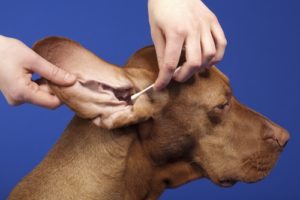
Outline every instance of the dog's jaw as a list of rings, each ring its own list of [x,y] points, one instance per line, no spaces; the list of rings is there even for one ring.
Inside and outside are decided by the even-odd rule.
[[[177,187],[193,180],[201,178],[205,176],[203,170],[200,166],[193,162],[189,162],[185,160],[179,160],[175,162],[167,163],[161,166],[154,161],[150,156],[151,150],[143,146],[142,137],[139,129],[135,133],[138,137],[134,138],[129,148],[127,158],[126,164],[124,172],[125,190],[125,199],[132,200],[138,200],[142,199],[153,200],[157,200],[166,188],[172,188]],[[145,122],[142,124],[146,124],[150,122]]]

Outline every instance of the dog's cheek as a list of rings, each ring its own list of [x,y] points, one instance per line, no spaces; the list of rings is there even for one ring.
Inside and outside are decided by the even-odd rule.
[[[172,135],[171,137],[165,138],[159,138],[151,144],[155,144],[156,145],[152,145],[150,155],[151,159],[153,160],[155,164],[160,165],[168,164],[169,163],[173,163],[180,160],[189,160],[191,157],[192,153],[196,146],[196,140],[193,136],[189,134],[179,136],[177,135]]]

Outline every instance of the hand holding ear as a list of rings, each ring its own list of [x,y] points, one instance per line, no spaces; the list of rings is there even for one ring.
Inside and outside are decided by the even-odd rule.
[[[164,88],[169,83],[178,64],[180,55],[183,47],[185,47],[186,55],[186,61],[178,72],[174,75],[175,80],[182,82],[185,81],[202,68],[200,67],[209,67],[220,61],[223,57],[227,42],[225,36],[216,16],[208,9],[202,1],[198,0],[148,0],[149,18],[152,38],[155,46],[160,72],[155,84],[155,88],[159,90]]]
[[[45,84],[41,86],[32,80],[32,74],[36,73],[48,80],[58,85],[67,86],[75,83],[76,78],[73,74],[68,73],[52,64],[44,59],[24,44],[16,39],[0,36],[0,88],[8,103],[12,105],[18,105],[26,102],[53,109],[61,104],[60,100],[55,95],[51,93],[47,85]]]
[[[118,67],[103,60],[76,42],[66,38],[60,37],[50,37],[39,41],[33,46],[34,51],[47,60],[63,69],[77,75],[77,79],[76,83],[69,87],[61,87],[48,81],[44,81],[44,84],[63,102],[76,113],[79,117],[90,120],[96,125],[103,128],[110,129],[126,126],[142,121],[146,120],[162,109],[167,102],[168,93],[164,92],[156,93],[158,96],[153,95],[150,99],[147,95],[143,95],[133,102],[130,101],[130,96],[135,92],[148,85],[153,81],[151,77],[152,72],[146,69],[148,64],[155,63],[155,53],[154,48],[149,48],[145,56],[143,51],[139,51],[131,57],[124,68]]]

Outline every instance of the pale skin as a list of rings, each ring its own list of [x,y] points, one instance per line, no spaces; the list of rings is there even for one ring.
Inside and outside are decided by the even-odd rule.
[[[193,74],[222,60],[227,42],[223,31],[216,17],[213,12],[209,10],[203,2],[199,0],[148,0],[148,9],[151,32],[157,55],[160,70],[155,85],[155,90],[161,90],[166,87],[173,77],[176,81],[183,82],[190,78]],[[0,89],[9,104],[14,105],[19,105],[25,103],[30,103],[52,109],[58,107],[61,103],[59,99],[52,93],[46,85],[40,85],[32,80],[32,74],[37,73],[42,77],[58,85],[69,86],[76,82],[76,78],[74,75],[64,71],[41,57],[20,41],[0,35]],[[180,55],[183,48],[185,48],[186,54],[186,61],[178,71],[174,75],[174,72],[178,64]]]
[[[148,0],[149,18],[152,38],[155,46],[160,70],[159,75],[155,83],[155,88],[158,90],[162,89],[168,85],[178,64],[179,58],[183,47],[185,47],[186,53],[186,61],[178,72],[174,76],[175,81],[183,82],[190,78],[195,73],[199,71],[204,67],[209,67],[217,63],[222,60],[227,42],[223,31],[215,15],[206,6],[202,1],[198,0]]]
[[[38,84],[31,79],[33,73],[36,73],[50,81],[59,85],[63,85],[67,86],[75,83],[76,78],[75,76],[64,71],[45,60],[24,44],[18,40],[0,35],[0,89],[7,101],[11,105],[19,105],[26,102],[52,109],[58,107],[61,103],[59,99],[54,95],[52,94],[47,86]]]

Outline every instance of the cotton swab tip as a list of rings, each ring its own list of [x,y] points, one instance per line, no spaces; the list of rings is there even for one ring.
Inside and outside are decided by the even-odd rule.
[[[154,87],[154,84],[151,85],[137,93],[131,96],[131,99],[132,101],[139,97],[141,95]]]

